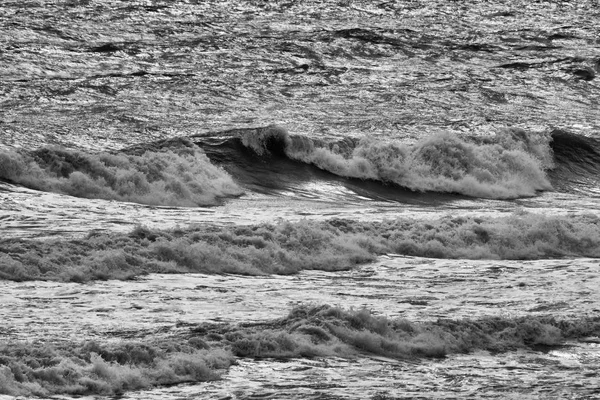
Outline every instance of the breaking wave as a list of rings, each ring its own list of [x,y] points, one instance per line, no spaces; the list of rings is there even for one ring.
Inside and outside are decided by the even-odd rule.
[[[444,217],[437,220],[418,220],[407,218],[375,222],[334,219],[327,221],[282,222],[250,226],[201,226],[165,231],[139,227],[127,234],[93,232],[83,239],[26,240],[10,239],[0,240],[0,279],[21,281],[37,279],[82,282],[101,279],[130,279],[147,273],[230,273],[248,275],[277,274],[293,274],[303,270],[314,269],[332,271],[349,269],[358,264],[374,261],[379,255],[392,253],[406,255],[438,258],[489,259],[536,259],[566,257],[600,257],[600,219],[596,216],[551,216],[518,213],[510,216],[485,219],[474,217]]]
[[[515,128],[504,129],[489,137],[464,137],[449,133],[439,133],[414,141],[410,141],[372,136],[356,139],[322,139],[293,135],[277,125],[261,128],[247,128],[138,145],[115,154],[107,153],[88,154],[81,151],[56,148],[43,148],[29,153],[0,151],[0,178],[35,189],[63,193],[80,197],[110,199],[154,205],[182,206],[217,205],[225,198],[239,196],[246,190],[269,193],[293,189],[313,180],[334,181],[367,198],[407,201],[424,192],[431,196],[463,195],[480,198],[509,199],[534,196],[542,190],[595,190],[600,184],[600,141],[558,129],[548,133],[531,133]]]
[[[559,346],[567,339],[573,339],[600,334],[600,319],[596,317],[567,320],[558,320],[550,316],[530,316],[519,318],[490,317],[477,320],[464,320],[442,319],[431,322],[413,322],[402,318],[392,319],[374,315],[370,310],[346,310],[326,305],[321,306],[303,305],[293,309],[287,317],[266,323],[249,324],[225,335],[224,339],[229,339],[234,355],[242,357],[266,357],[289,358],[294,357],[376,355],[398,359],[431,358],[441,358],[453,353],[466,353],[477,350],[485,350],[493,352],[503,352],[523,348],[535,349],[546,346]],[[199,331],[217,336],[214,327]]]
[[[81,151],[58,148],[44,148],[28,153],[0,151],[0,179],[8,180],[37,190],[56,192],[84,198],[96,198],[134,202],[151,205],[180,206],[198,206],[218,204],[220,198],[242,195],[243,191],[222,168],[213,165],[201,149],[189,142],[179,140],[177,147],[173,145],[158,151],[146,151],[139,155],[120,153],[115,154],[105,153],[89,154]]]
[[[237,139],[245,147],[261,157],[282,157],[312,165],[341,177],[377,181],[416,191],[455,193],[474,197],[504,199],[533,196],[539,191],[553,189],[545,171],[554,167],[550,135],[540,134],[529,134],[523,130],[512,128],[502,130],[492,137],[484,138],[465,138],[449,133],[436,134],[422,139],[414,143],[407,143],[373,136],[355,140],[326,141],[299,136],[291,136],[283,128],[271,126],[264,128],[228,132],[230,139],[220,143],[221,149],[227,146],[230,153]],[[206,137],[198,139],[199,146],[210,145]]]
[[[159,342],[138,342],[126,340],[111,344],[102,344],[92,341],[80,343],[56,343],[9,341],[0,344],[0,393],[15,396],[50,396],[55,394],[116,396],[125,392],[163,385],[171,385],[192,382],[200,382],[218,379],[221,372],[228,368],[235,360],[231,352],[220,348],[210,348],[201,340],[195,338],[189,339],[167,340],[163,339]]]

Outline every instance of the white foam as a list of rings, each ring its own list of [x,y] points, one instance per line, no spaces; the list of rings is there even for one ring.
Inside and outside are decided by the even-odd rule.
[[[294,147],[288,149],[287,153],[290,158],[313,164],[320,168],[344,177],[376,180],[391,183],[417,191],[429,191],[457,193],[475,197],[504,199],[533,196],[539,191],[553,189],[544,171],[552,166],[552,153],[549,144],[549,137],[542,135],[527,135],[523,130],[505,129],[494,137],[478,141],[464,139],[449,133],[436,134],[425,138],[414,144],[408,144],[397,141],[383,141],[378,138],[369,137],[362,139],[352,151],[348,154],[323,147],[299,151]]]
[[[206,155],[198,147],[194,146],[174,151],[154,152],[149,151],[139,156],[134,155],[101,153],[90,154],[79,151],[54,148],[41,149],[36,155],[29,155],[7,151],[0,152],[0,177],[35,189],[72,195],[78,197],[120,200],[152,205],[193,206],[217,204],[220,197],[235,196],[242,194],[242,190],[224,170],[212,164]]]

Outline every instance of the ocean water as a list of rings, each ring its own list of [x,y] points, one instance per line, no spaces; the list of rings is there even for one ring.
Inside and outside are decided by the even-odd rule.
[[[47,1],[0,3],[0,236],[0,398],[259,399],[600,398],[600,301],[600,175],[598,11],[595,2],[435,2],[71,1]]]

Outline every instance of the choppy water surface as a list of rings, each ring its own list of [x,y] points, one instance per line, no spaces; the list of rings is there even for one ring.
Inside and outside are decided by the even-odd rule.
[[[596,1],[560,2],[320,1],[9,1],[0,3],[0,277],[0,395],[53,398],[117,396],[130,399],[393,399],[398,398],[599,399],[600,218],[599,12]],[[324,350],[313,335],[318,355],[266,357],[233,349],[246,335],[260,345],[261,335],[297,335],[286,316],[306,305],[370,311],[390,326],[432,323],[441,340],[457,332],[434,324],[452,320],[464,328],[470,320],[532,321],[533,332],[515,330],[499,350],[464,334],[464,351],[450,351],[444,356],[380,351],[390,337],[378,336],[370,343],[339,340],[326,317],[311,328],[350,352]],[[126,355],[145,353],[153,363],[117,357],[128,345]],[[367,336],[374,332],[356,326],[352,334]],[[193,337],[213,328],[213,336]],[[566,340],[555,339],[561,326]]]
[[[485,353],[454,356],[440,362],[399,362],[391,359],[367,358],[352,360],[336,359],[283,362],[275,360],[252,362],[244,361],[232,368],[225,381],[200,387],[196,386],[181,387],[177,392],[166,390],[154,392],[163,398],[248,399],[262,398],[283,399],[359,399],[363,398],[384,399],[462,399],[467,398],[486,399],[598,398],[598,387],[594,369],[600,357],[600,346],[596,344],[570,344],[569,350],[554,350],[541,357],[537,353],[519,352],[501,358]],[[133,399],[142,399],[151,394],[146,391],[125,397]]]

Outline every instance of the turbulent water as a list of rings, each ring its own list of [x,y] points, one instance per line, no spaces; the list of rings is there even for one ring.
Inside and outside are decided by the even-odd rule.
[[[3,1],[0,5],[0,323],[0,397],[170,399],[218,399],[600,398],[597,370],[600,363],[600,145],[598,11],[596,2],[487,2],[139,1],[40,1]]]

